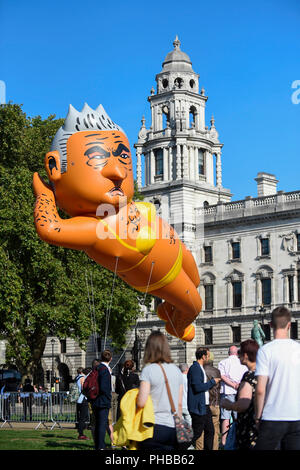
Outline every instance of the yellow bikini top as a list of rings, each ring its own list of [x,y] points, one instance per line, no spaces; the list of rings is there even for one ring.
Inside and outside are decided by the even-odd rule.
[[[146,202],[134,202],[137,208],[143,217],[147,220],[148,224],[142,227],[139,232],[136,238],[136,246],[129,245],[124,239],[120,238],[112,228],[108,225],[106,221],[99,219],[116,238],[122,245],[129,249],[140,253],[146,255],[149,253],[155,244],[156,240],[156,211],[155,207],[152,203]]]

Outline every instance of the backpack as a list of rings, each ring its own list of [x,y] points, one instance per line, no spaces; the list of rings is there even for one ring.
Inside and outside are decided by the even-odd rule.
[[[76,382],[72,384],[70,388],[70,402],[74,403],[75,402],[79,399],[80,393],[77,383]]]
[[[99,369],[95,368],[87,375],[84,381],[82,389],[82,392],[88,400],[88,401],[92,401],[96,399],[97,398],[99,394],[98,374],[98,370]]]

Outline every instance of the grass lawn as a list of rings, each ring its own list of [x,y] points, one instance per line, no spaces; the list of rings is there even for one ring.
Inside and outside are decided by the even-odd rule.
[[[78,435],[75,429],[73,430],[47,430],[43,429],[31,430],[32,429],[26,430],[0,429],[0,450],[82,450],[80,451],[89,450],[93,450],[93,442],[90,430],[85,433],[91,439],[86,441],[81,441],[77,439]]]

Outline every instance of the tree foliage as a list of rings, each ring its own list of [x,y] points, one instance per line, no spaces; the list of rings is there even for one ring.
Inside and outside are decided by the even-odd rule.
[[[36,233],[33,220],[34,195],[32,189],[32,175],[36,170],[45,180],[44,157],[57,130],[62,124],[63,120],[50,116],[46,120],[38,116],[33,118],[27,117],[18,104],[0,105],[0,337],[8,341],[6,354],[8,360],[15,364],[21,372],[34,374],[38,366],[45,347],[47,335],[57,336],[61,338],[72,337],[83,347],[93,331],[88,293],[90,294],[90,303],[94,302],[97,333],[103,338],[105,334],[107,313],[111,307],[108,335],[118,349],[124,345],[126,331],[135,323],[136,319],[141,313],[140,308],[141,294],[132,289],[116,276],[113,297],[111,296],[114,274],[101,267],[91,260],[82,252],[49,245],[40,240]],[[93,287],[93,300],[91,297]]]

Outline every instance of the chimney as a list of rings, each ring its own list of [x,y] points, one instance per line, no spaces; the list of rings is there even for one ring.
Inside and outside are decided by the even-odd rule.
[[[258,197],[273,195],[277,193],[277,185],[278,181],[275,176],[275,175],[263,172],[259,172],[256,177],[255,180],[257,183],[257,189]]]

